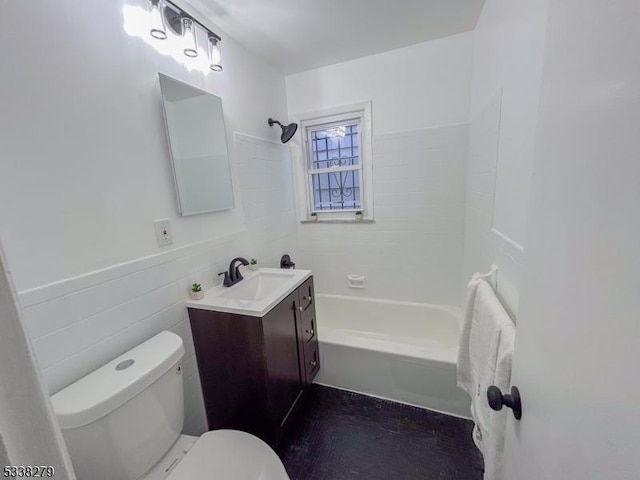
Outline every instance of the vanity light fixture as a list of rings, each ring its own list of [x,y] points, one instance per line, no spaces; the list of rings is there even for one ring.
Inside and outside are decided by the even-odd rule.
[[[185,43],[184,53],[186,56],[194,58],[198,56],[197,47],[197,43],[196,32],[194,28],[193,21],[190,17],[183,17],[182,20],[183,32],[183,36]]]
[[[161,40],[165,40],[167,37],[165,25],[164,21],[163,8],[163,0],[150,0],[150,35],[156,39]]]
[[[219,43],[221,38],[211,32],[208,37],[209,45],[209,53],[210,69],[217,72],[222,71],[223,68],[221,64],[221,53]]]
[[[182,50],[185,56],[192,58],[198,57],[198,30],[203,31],[208,40],[209,69],[216,72],[222,72],[220,44],[222,38],[193,17],[171,0],[149,0],[149,33],[154,39],[163,40],[168,38],[168,34],[174,34],[182,44]]]

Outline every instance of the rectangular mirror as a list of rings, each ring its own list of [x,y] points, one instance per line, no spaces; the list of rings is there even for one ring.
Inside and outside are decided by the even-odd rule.
[[[159,74],[160,83],[163,100],[165,120],[171,155],[179,209],[183,216],[230,209],[234,207],[233,193],[224,119],[221,98],[169,77],[163,74]]]

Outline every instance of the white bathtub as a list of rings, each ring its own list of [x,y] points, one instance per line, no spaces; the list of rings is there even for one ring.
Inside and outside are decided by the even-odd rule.
[[[456,361],[461,320],[459,308],[455,307],[342,296],[316,294],[317,327],[322,366],[316,382],[322,384],[372,395],[468,418],[470,401],[468,395],[456,387]]]

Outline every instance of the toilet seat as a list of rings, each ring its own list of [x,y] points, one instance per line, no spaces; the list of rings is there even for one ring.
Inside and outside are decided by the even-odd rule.
[[[282,463],[275,453],[266,443],[254,436],[244,432],[232,430],[214,430],[202,435],[170,474],[166,480],[290,480]]]

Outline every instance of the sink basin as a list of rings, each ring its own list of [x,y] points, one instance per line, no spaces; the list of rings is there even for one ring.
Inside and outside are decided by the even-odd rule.
[[[271,272],[259,271],[254,275],[245,279],[232,287],[227,288],[217,297],[221,298],[248,301],[258,301],[267,297],[282,288],[295,275],[287,271],[281,272]]]
[[[226,287],[219,285],[206,292],[203,300],[191,300],[187,301],[187,307],[245,315],[262,317],[299,286],[313,273],[309,270],[289,270],[269,268],[262,268],[257,271],[249,271],[243,272],[244,279],[232,287]]]

